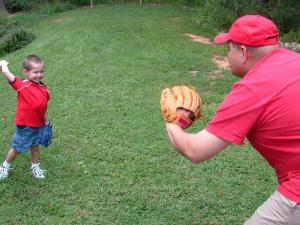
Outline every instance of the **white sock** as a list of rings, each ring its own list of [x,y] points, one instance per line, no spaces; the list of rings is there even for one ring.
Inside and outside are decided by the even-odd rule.
[[[5,160],[2,165],[4,166],[2,167],[9,168],[10,168],[11,164],[12,163],[9,163]]]

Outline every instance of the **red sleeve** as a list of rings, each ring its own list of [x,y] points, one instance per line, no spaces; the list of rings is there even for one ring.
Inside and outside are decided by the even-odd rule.
[[[18,77],[15,77],[15,81],[11,82],[10,84],[12,87],[13,88],[17,91],[27,85]]]
[[[263,101],[259,101],[259,99],[255,93],[245,85],[237,83],[233,87],[229,94],[225,98],[211,121],[206,128],[207,131],[231,143],[238,144],[243,144],[244,140],[247,136],[256,122],[259,116],[263,109]]]

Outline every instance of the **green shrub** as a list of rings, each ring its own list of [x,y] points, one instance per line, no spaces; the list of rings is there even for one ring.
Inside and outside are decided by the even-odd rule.
[[[300,11],[300,2],[296,2],[292,5],[286,3],[288,2],[283,2],[275,8],[271,10],[270,11],[270,15],[277,24],[280,29],[283,33],[288,33],[292,30],[298,29],[300,24],[299,9]]]
[[[234,20],[243,15],[250,14],[260,14],[272,19],[277,25],[280,31],[282,36],[286,36],[285,39],[287,40],[294,41],[300,39],[299,32],[300,16],[299,18],[300,4],[299,0],[280,1],[276,1],[246,0],[212,0],[208,1],[202,0],[194,0],[195,3],[202,6],[199,9],[199,17],[204,18],[210,23],[221,31],[224,30],[228,30]],[[178,1],[185,2],[185,0],[177,0]]]
[[[203,3],[203,1],[195,0],[181,0],[175,1],[176,0],[172,1],[175,2],[180,5],[193,6],[201,6]]]
[[[233,1],[229,0],[224,0],[220,1],[216,0],[211,0],[213,1],[208,1],[200,8],[199,12],[199,16],[206,19],[208,23],[217,28],[221,30],[227,30],[228,28],[237,17],[236,13],[237,7],[238,6],[235,6]]]
[[[19,24],[15,23],[11,23],[6,20],[1,20],[0,23],[0,55],[4,55],[5,54],[21,48],[29,43],[34,39],[34,35],[25,31]]]
[[[70,1],[66,1],[72,4],[79,5],[87,5],[91,2],[88,0],[68,0]]]
[[[54,15],[65,11],[74,9],[76,6],[73,4],[65,2],[66,3],[60,3],[56,1],[50,4],[44,4],[39,7],[39,10],[41,14],[46,15]]]
[[[65,2],[79,6],[90,5],[90,0],[69,0],[65,1]],[[93,3],[96,4],[110,4],[115,2],[119,2],[120,1],[108,0],[93,0]]]
[[[300,28],[297,30],[291,30],[285,35],[281,38],[283,42],[284,41],[291,42],[296,42],[300,43]]]
[[[5,5],[9,13],[14,13],[20,11],[32,9],[36,2],[37,1],[31,0],[5,0]]]

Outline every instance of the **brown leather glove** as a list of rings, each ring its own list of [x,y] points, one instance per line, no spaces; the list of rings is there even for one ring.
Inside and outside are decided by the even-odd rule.
[[[182,86],[174,86],[170,88],[167,88],[162,91],[160,100],[161,110],[163,117],[166,122],[176,123],[184,129],[188,128],[193,123],[197,121],[201,116],[201,98],[193,86]]]

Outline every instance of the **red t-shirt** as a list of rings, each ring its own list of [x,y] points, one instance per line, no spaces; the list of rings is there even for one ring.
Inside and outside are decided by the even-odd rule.
[[[256,63],[243,79],[234,84],[230,92],[225,98],[212,120],[207,127],[207,131],[231,143],[242,144],[246,137],[252,145],[268,162],[276,171],[279,184],[278,189],[283,195],[292,200],[300,203],[300,54],[281,48],[275,50]]]
[[[50,98],[50,94],[47,87],[44,84],[32,82],[28,80],[23,81],[17,76],[13,83],[10,83],[13,88],[17,91],[18,95],[18,100],[16,112],[15,123],[16,125],[20,125],[34,127],[40,127],[44,125],[44,116],[47,109],[48,102]]]

